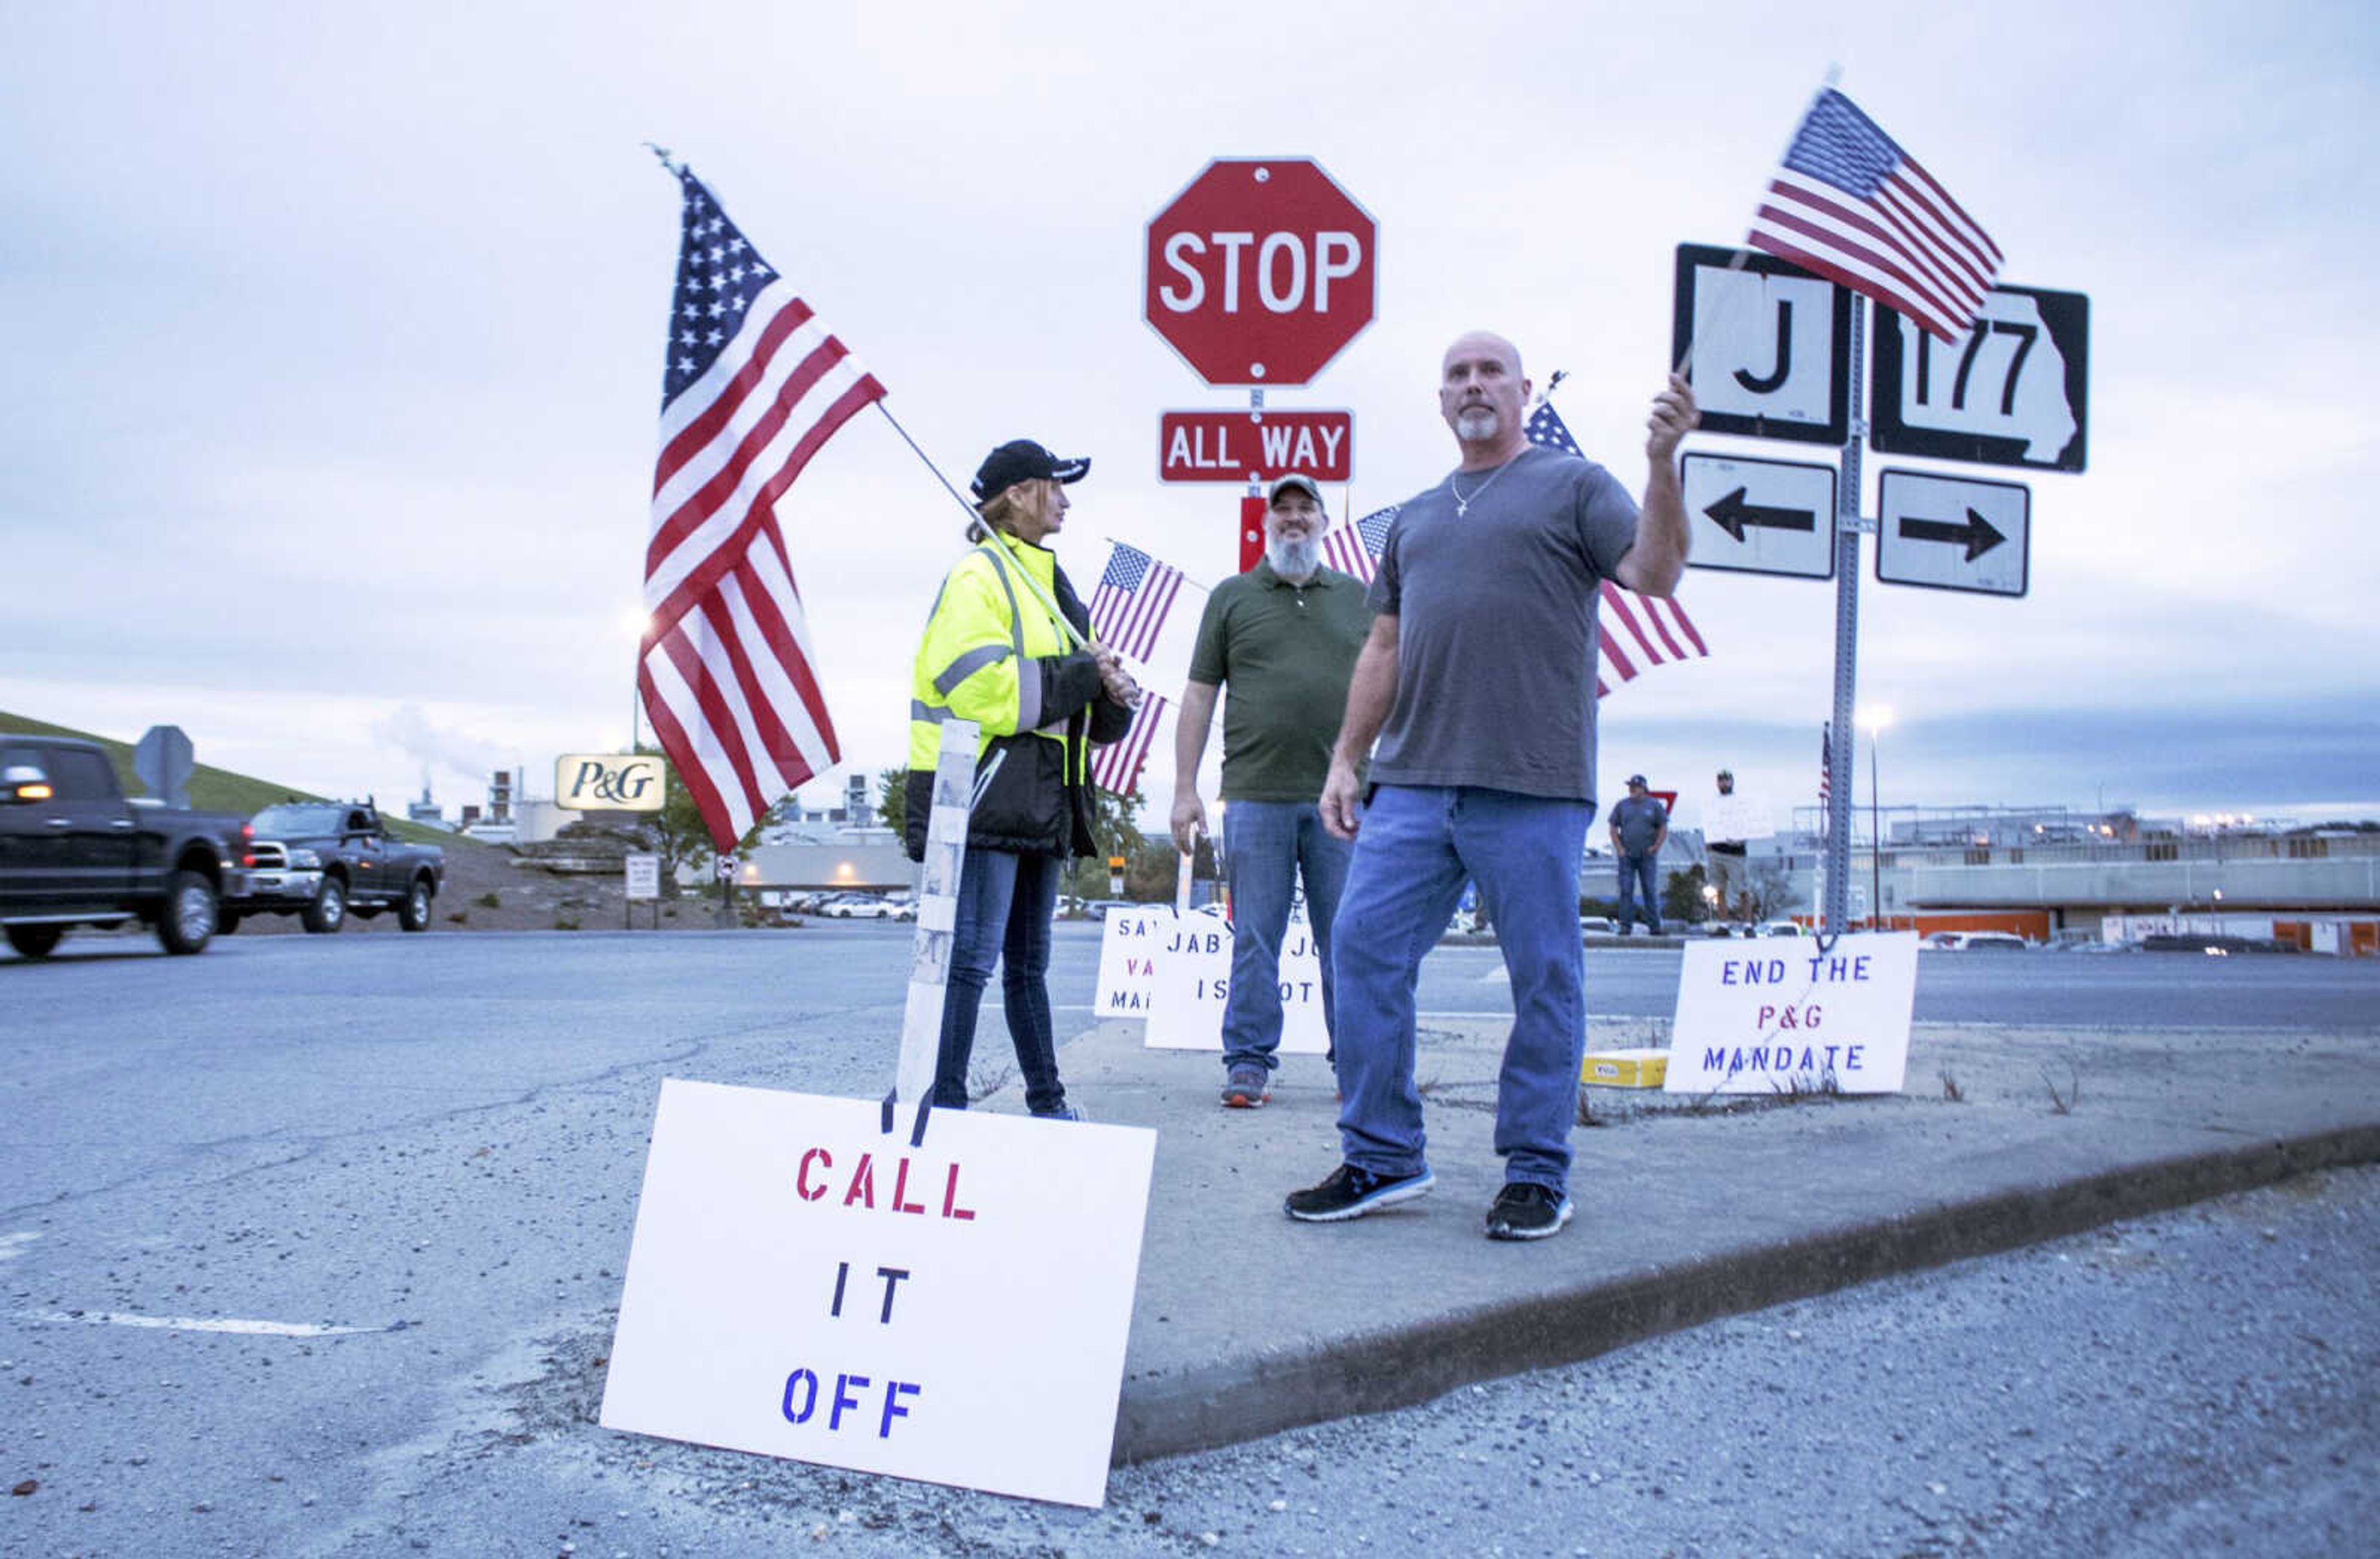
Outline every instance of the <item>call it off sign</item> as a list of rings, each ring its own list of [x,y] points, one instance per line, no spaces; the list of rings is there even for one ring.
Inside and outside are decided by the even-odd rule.
[[[557,758],[555,772],[556,805],[568,810],[610,810],[658,813],[665,799],[664,760],[659,755],[577,754]]]
[[[1088,1506],[1103,1504],[1156,1137],[1145,1129],[935,1110],[920,1147],[881,1131],[879,1103],[671,1079],[662,1085],[600,1417],[604,1427],[810,1462]],[[1016,1336],[1041,1339],[1030,1348],[995,1345]]]

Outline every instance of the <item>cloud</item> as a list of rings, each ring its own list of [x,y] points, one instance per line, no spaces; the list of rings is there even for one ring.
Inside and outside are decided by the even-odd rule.
[[[440,770],[482,782],[493,770],[511,766],[504,744],[439,726],[417,703],[403,703],[370,725],[370,737],[386,746],[399,749],[426,771]]]

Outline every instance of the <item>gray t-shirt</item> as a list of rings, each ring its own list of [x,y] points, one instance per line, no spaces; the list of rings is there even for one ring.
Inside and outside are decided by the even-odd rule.
[[[1617,834],[1621,852],[1631,856],[1641,856],[1650,852],[1667,822],[1667,814],[1658,799],[1649,795],[1640,798],[1625,796],[1610,809],[1608,820],[1609,829]]]
[[[1636,539],[1638,505],[1608,470],[1595,463],[1533,445],[1493,472],[1455,475],[1471,502],[1462,517],[1446,481],[1402,505],[1388,538],[1370,595],[1373,611],[1398,618],[1399,675],[1395,699],[1376,749],[1370,778],[1387,784],[1481,786],[1548,798],[1593,800],[1598,593]]]

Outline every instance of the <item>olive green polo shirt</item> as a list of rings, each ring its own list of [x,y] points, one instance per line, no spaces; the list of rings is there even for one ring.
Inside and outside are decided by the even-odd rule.
[[[1326,566],[1303,586],[1292,586],[1261,559],[1253,569],[1218,584],[1208,598],[1191,660],[1189,678],[1225,688],[1221,795],[1226,800],[1308,801],[1318,800],[1328,773],[1330,756],[1342,719],[1353,669],[1372,621],[1364,583]]]

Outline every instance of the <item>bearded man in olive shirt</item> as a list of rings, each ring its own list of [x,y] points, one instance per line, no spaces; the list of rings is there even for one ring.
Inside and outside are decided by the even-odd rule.
[[[1372,621],[1363,581],[1320,565],[1318,547],[1327,517],[1317,483],[1301,474],[1273,481],[1265,522],[1267,554],[1254,568],[1223,582],[1211,593],[1200,626],[1177,722],[1175,798],[1170,822],[1177,847],[1187,855],[1208,824],[1196,783],[1218,690],[1227,681],[1221,790],[1225,803],[1223,859],[1232,906],[1233,954],[1222,1032],[1226,1108],[1257,1108],[1267,1102],[1283,1023],[1279,971],[1282,943],[1301,879],[1320,967],[1326,1029],[1332,1022],[1330,932],[1353,847],[1324,826],[1318,807],[1354,667]]]

